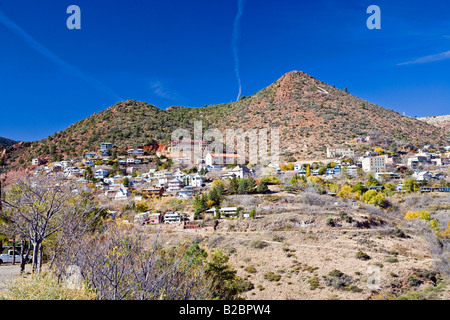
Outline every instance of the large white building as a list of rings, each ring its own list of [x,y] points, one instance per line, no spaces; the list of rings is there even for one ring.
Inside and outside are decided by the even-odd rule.
[[[196,175],[192,177],[191,184],[192,187],[202,187],[203,183],[203,177],[198,174],[196,174]]]
[[[178,191],[182,189],[183,187],[183,181],[177,178],[174,178],[168,182],[168,190],[169,192],[174,191]]]
[[[221,165],[225,166],[228,164],[233,164],[238,161],[239,161],[240,157],[238,154],[233,154],[213,153],[208,153],[205,158],[205,164],[209,166],[217,165]]]
[[[343,157],[348,157],[353,158],[355,154],[354,155],[354,151],[351,148],[343,146],[339,146],[337,147],[327,147],[327,158],[335,158],[345,156]]]
[[[370,157],[366,157],[362,159],[362,168],[364,172],[382,172],[386,171],[386,160],[387,156],[386,155],[382,155],[380,156]]]
[[[118,201],[122,201],[127,200],[131,195],[131,193],[128,189],[122,188],[120,189],[119,189],[115,195],[114,200]]]
[[[181,222],[181,214],[177,212],[167,212],[164,216],[164,222],[167,223],[176,223]]]
[[[352,166],[348,166],[346,169],[347,174],[351,176],[357,176],[357,171],[358,167],[355,165],[350,165]]]
[[[113,143],[106,142],[102,142],[100,145],[101,152],[102,151],[107,151],[113,148]]]

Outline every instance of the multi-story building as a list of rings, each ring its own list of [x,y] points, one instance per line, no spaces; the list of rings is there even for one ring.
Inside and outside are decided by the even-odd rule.
[[[191,182],[191,186],[194,187],[202,187],[203,183],[203,177],[198,174],[196,174],[196,175],[192,177]]]
[[[356,177],[357,176],[358,168],[356,165],[351,165],[346,167],[346,172],[348,175]]]
[[[362,168],[364,172],[381,172],[386,171],[386,160],[387,156],[386,155],[382,155],[380,156],[370,157],[366,157],[362,159]]]
[[[100,145],[101,152],[102,151],[107,151],[113,148],[113,143],[103,142]]]
[[[181,214],[177,212],[167,212],[164,216],[164,222],[167,223],[176,223],[181,222]]]
[[[100,169],[96,171],[95,172],[94,178],[99,179],[100,179],[108,177],[109,173],[108,170],[102,169]]]
[[[239,160],[240,156],[237,154],[226,154],[208,153],[205,158],[205,164],[208,166],[218,165],[222,165],[233,164]]]
[[[194,190],[192,186],[186,186],[186,187],[180,190],[178,194],[179,197],[181,198],[185,198],[192,197],[194,194]]]
[[[174,178],[168,182],[168,190],[169,192],[174,191],[178,191],[182,189],[183,187],[183,181],[177,178]]]
[[[141,148],[137,149],[128,149],[127,152],[128,155],[131,156],[133,155],[140,156],[144,155],[144,150]]]
[[[354,151],[351,148],[343,146],[340,146],[336,147],[327,147],[327,158],[332,158],[343,157],[348,157],[353,158],[355,154],[354,155]]]
[[[184,140],[170,141],[168,145],[172,152],[192,151],[197,150],[205,150],[205,149],[208,145],[208,141],[198,140],[193,140],[185,139],[187,140],[182,139]]]
[[[153,224],[158,224],[162,222],[162,214],[160,213],[152,213],[154,214],[150,214],[148,218],[150,224],[155,225]]]

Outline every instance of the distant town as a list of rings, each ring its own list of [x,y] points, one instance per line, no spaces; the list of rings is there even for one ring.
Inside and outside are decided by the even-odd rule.
[[[357,155],[352,148],[341,146],[327,147],[327,161],[310,160],[302,163],[270,163],[265,166],[248,164],[244,165],[237,164],[237,159],[246,155],[206,153],[207,143],[200,143],[206,157],[194,165],[188,165],[181,156],[169,157],[178,154],[183,150],[192,150],[197,141],[172,141],[167,153],[151,156],[142,148],[131,148],[117,155],[113,142],[102,142],[96,150],[86,153],[84,159],[71,159],[50,163],[35,157],[30,164],[35,174],[60,175],[78,183],[80,187],[94,191],[100,202],[109,209],[112,217],[121,217],[120,204],[135,205],[148,199],[170,198],[179,199],[189,199],[210,191],[217,181],[236,179],[240,180],[249,178],[255,181],[255,187],[263,183],[265,192],[269,192],[267,185],[281,185],[283,190],[300,190],[304,188],[295,181],[304,181],[304,187],[309,181],[321,186],[321,191],[333,196],[338,196],[345,185],[344,180],[354,184],[363,183],[366,190],[397,192],[450,192],[450,183],[448,179],[448,170],[450,163],[450,146],[439,148],[429,145],[424,145],[416,152],[401,156],[378,147],[361,155]],[[186,222],[194,220],[194,212],[178,212],[168,209],[164,213],[150,210],[138,213],[135,217],[135,222],[153,225],[163,223],[178,224],[190,229],[197,229],[200,224]],[[211,207],[201,213],[212,218],[225,217],[229,218],[234,217],[242,210],[242,217],[250,218],[250,213],[246,208],[230,207],[219,208],[215,202],[215,207]],[[356,138],[355,143],[367,143],[370,138]]]

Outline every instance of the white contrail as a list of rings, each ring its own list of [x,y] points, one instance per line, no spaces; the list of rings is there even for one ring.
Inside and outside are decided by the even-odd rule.
[[[398,65],[420,64],[421,64],[433,62],[445,60],[450,59],[450,51],[445,51],[447,52],[444,52],[419,58],[415,60],[401,63],[397,64]]]
[[[242,89],[239,69],[238,48],[238,47],[237,43],[239,38],[240,32],[240,23],[241,17],[243,13],[245,2],[245,0],[238,0],[238,11],[234,21],[234,25],[232,39],[232,46],[233,54],[235,65],[235,73],[238,81],[239,87],[239,91],[238,95],[237,100],[238,101],[241,95]]]
[[[68,74],[77,77],[81,79],[87,83],[93,88],[106,94],[115,99],[120,101],[122,100],[119,95],[112,90],[96,80],[91,78],[87,76],[83,73],[76,67],[68,63],[59,57],[47,48],[32,37],[24,30],[7,17],[1,10],[0,13],[0,22],[4,25],[9,29],[18,35],[31,47],[37,51],[49,60],[57,65],[62,69]]]

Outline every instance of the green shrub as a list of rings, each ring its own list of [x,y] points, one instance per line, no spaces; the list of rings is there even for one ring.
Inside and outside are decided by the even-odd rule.
[[[327,286],[331,286],[337,289],[341,289],[343,290],[347,287],[351,285],[353,281],[351,277],[343,273],[339,270],[334,269],[333,271],[329,272],[328,276],[324,276],[324,279]]]
[[[319,279],[318,277],[313,277],[307,280],[308,285],[309,283],[310,289],[310,290],[314,290],[318,288],[319,288],[320,284]]]
[[[347,285],[346,287],[345,285],[345,290],[348,291],[356,293],[362,292],[364,290],[360,288],[355,285]]]
[[[362,260],[370,260],[371,258],[367,253],[360,251],[358,251],[356,255],[356,258]]]
[[[252,247],[258,249],[262,249],[266,247],[267,246],[269,245],[265,242],[261,240],[253,240],[249,243],[250,247]]]
[[[400,238],[405,238],[407,237],[403,230],[400,229],[396,227],[392,232],[393,235]]]
[[[283,191],[295,191],[295,188],[291,185],[288,184],[283,187]]]
[[[248,272],[248,273],[252,273],[253,274],[257,272],[256,268],[253,266],[247,266],[244,270]]]
[[[423,282],[421,280],[414,276],[409,276],[407,279],[408,282],[410,286],[416,287],[420,286]]]
[[[398,255],[398,252],[394,250],[391,250],[390,253],[391,255],[396,256]]]
[[[335,226],[335,223],[333,218],[328,218],[326,221],[326,225],[333,227]]]
[[[266,280],[278,282],[281,278],[281,275],[273,273],[274,272],[266,272],[268,273],[264,274],[264,277]]]
[[[274,235],[272,240],[276,242],[283,242],[285,239],[283,236],[275,235]]]
[[[386,259],[386,262],[393,263],[397,263],[398,261],[399,260],[395,257],[390,257]]]
[[[347,214],[348,213],[342,212],[341,212],[339,216],[341,216],[339,217],[348,223],[352,223],[353,221],[352,217]]]

